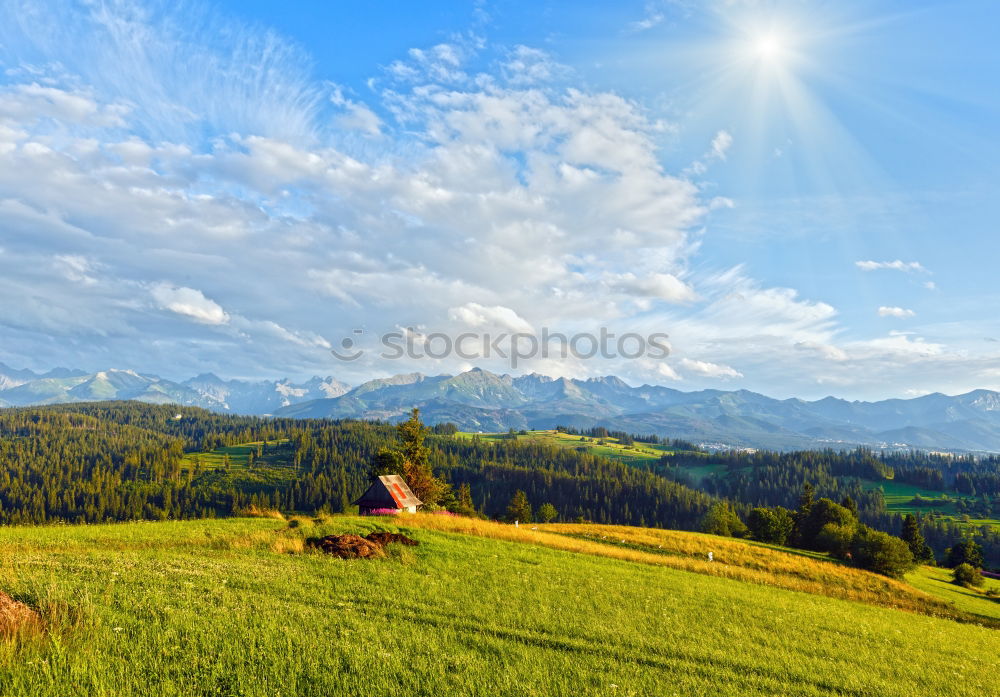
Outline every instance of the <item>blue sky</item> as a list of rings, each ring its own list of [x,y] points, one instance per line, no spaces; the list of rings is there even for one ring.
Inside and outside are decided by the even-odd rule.
[[[656,331],[671,335],[672,356],[665,360],[531,360],[517,371],[586,377],[605,373],[687,389],[744,387],[777,396],[875,398],[1000,387],[1000,326],[994,268],[1000,256],[995,209],[1000,113],[1000,52],[992,35],[1000,10],[991,2],[531,2],[232,2],[226,3],[0,2],[0,360],[16,367],[131,368],[177,378],[208,370],[235,377],[334,375],[349,382],[405,371],[452,372],[471,367],[464,359],[337,362],[328,350],[361,326],[369,337],[404,326],[425,332]],[[502,372],[506,365],[485,359],[472,362]]]

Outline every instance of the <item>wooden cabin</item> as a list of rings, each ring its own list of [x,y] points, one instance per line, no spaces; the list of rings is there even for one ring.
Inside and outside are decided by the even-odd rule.
[[[376,510],[383,509],[394,509],[411,513],[415,513],[422,502],[412,492],[403,478],[398,475],[384,475],[378,477],[364,493],[353,504],[359,506],[359,515],[367,515]]]

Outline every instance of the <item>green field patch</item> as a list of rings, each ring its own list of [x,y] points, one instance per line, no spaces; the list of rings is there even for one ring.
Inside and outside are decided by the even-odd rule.
[[[266,490],[275,485],[287,485],[295,480],[297,473],[292,461],[293,447],[289,440],[265,442],[254,442],[220,447],[212,451],[186,454],[181,462],[182,472],[185,476],[189,472],[207,486],[227,480],[241,483],[243,489],[249,493]]]
[[[422,543],[411,552],[376,561],[344,561],[316,553],[277,553],[275,543],[297,533],[282,520],[258,519],[0,528],[0,588],[42,610],[51,623],[41,640],[0,643],[0,695],[50,697],[68,695],[260,696],[395,695],[798,695],[973,696],[996,694],[998,672],[997,631],[970,624],[702,574],[519,543],[421,529],[399,522],[335,516],[299,534],[365,533],[379,527],[403,531]]]
[[[901,514],[912,513],[925,515],[933,512],[940,520],[953,522],[973,527],[992,526],[1000,527],[1000,519],[977,517],[959,513],[955,502],[961,500],[976,502],[976,498],[963,495],[953,491],[949,492],[922,488],[911,484],[890,480],[878,481],[862,479],[861,484],[867,490],[882,489],[887,511]],[[923,500],[920,505],[915,505],[915,499],[918,495]]]
[[[588,436],[573,435],[554,430],[534,430],[512,435],[507,433],[482,433],[460,432],[455,436],[465,438],[477,437],[485,441],[492,442],[507,440],[514,438],[521,442],[537,442],[542,444],[570,448],[596,456],[605,457],[638,467],[648,466],[664,455],[680,452],[665,445],[636,442],[629,444],[623,444],[616,438],[599,438]]]
[[[906,575],[906,581],[915,588],[949,601],[959,609],[965,612],[994,620],[1000,620],[1000,598],[990,598],[985,593],[990,590],[1000,591],[1000,580],[985,578],[983,586],[979,589],[970,589],[952,583],[952,570],[947,568],[922,566]]]

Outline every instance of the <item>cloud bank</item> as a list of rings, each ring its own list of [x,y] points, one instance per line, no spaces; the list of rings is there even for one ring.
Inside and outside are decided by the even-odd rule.
[[[0,327],[4,362],[44,369],[65,363],[85,368],[127,367],[179,377],[212,369],[236,376],[335,374],[348,382],[405,370],[452,371],[468,366],[446,361],[383,365],[368,357],[346,366],[328,353],[342,338],[412,326],[415,331],[534,330],[669,333],[673,354],[666,362],[534,362],[525,369],[577,377],[616,372],[636,382],[680,381],[692,387],[748,379],[755,387],[863,383],[894,365],[902,371],[934,354],[938,371],[958,370],[959,360],[935,343],[907,337],[848,338],[832,304],[758,282],[742,267],[716,269],[695,262],[702,237],[711,234],[712,210],[734,205],[701,180],[710,167],[725,167],[734,138],[720,127],[695,166],[676,172],[664,164],[663,137],[676,127],[620,94],[583,88],[568,68],[539,48],[495,46],[473,37],[413,49],[373,76],[369,95],[312,79],[309,57],[272,32],[237,25],[197,8],[131,3],[31,3],[0,1],[0,191]],[[861,270],[926,271],[918,262],[856,262]]]

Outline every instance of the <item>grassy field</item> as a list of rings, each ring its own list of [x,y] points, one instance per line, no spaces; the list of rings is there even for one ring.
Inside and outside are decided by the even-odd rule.
[[[602,439],[572,435],[554,430],[535,430],[514,436],[521,442],[532,441],[563,447],[586,450],[589,454],[606,457],[635,466],[642,466],[658,459],[663,455],[677,452],[668,446],[636,442],[631,445],[624,445],[614,438],[606,438]],[[476,436],[486,441],[494,441],[510,439],[510,435],[505,433],[482,433],[458,432],[457,437],[468,438]]]
[[[251,453],[254,458],[254,466],[261,467],[287,467],[292,453],[290,445],[287,441],[272,441],[265,445],[263,442],[252,442],[231,446],[224,446],[211,451],[186,454],[182,460],[182,467],[199,467],[205,471],[227,467],[227,463],[231,469],[247,469]]]
[[[913,587],[946,600],[960,610],[1000,621],[1000,601],[986,597],[985,593],[990,590],[1000,592],[1000,580],[986,578],[981,589],[971,589],[956,585],[951,582],[952,573],[950,569],[944,568],[922,566],[906,576],[906,581]]]
[[[287,521],[268,518],[0,529],[0,588],[41,611],[45,631],[0,643],[0,694],[7,695],[382,695],[977,695],[996,694],[1000,685],[996,629],[783,588],[662,563],[673,558],[696,565],[706,543],[718,551],[715,566],[752,571],[753,548],[745,546],[740,561],[723,539],[677,533],[673,554],[651,548],[667,539],[666,531],[557,526],[538,531],[437,516],[418,516],[397,521],[341,517],[289,527]],[[382,561],[344,561],[302,551],[304,535],[392,529],[398,521],[422,546],[394,550]],[[762,565],[773,566],[781,552],[760,548]],[[802,565],[796,571],[808,580],[814,571]],[[695,545],[686,560],[683,544]]]
[[[210,473],[210,477],[229,478],[240,482],[243,489],[249,493],[268,489],[276,485],[286,485],[294,481],[296,474],[292,461],[292,446],[286,441],[273,441],[265,446],[262,442],[250,442],[237,445],[220,447],[212,451],[186,454],[181,463],[182,471],[203,472]]]
[[[887,511],[901,514],[910,513],[919,513],[926,514],[932,512],[941,515],[942,519],[974,526],[992,525],[1000,527],[1000,520],[993,518],[980,518],[971,516],[966,519],[958,513],[954,501],[960,498],[970,499],[955,492],[949,492],[927,489],[903,482],[862,480],[862,485],[867,489],[883,489]],[[912,501],[918,495],[925,499],[938,501],[940,505],[913,506]]]

